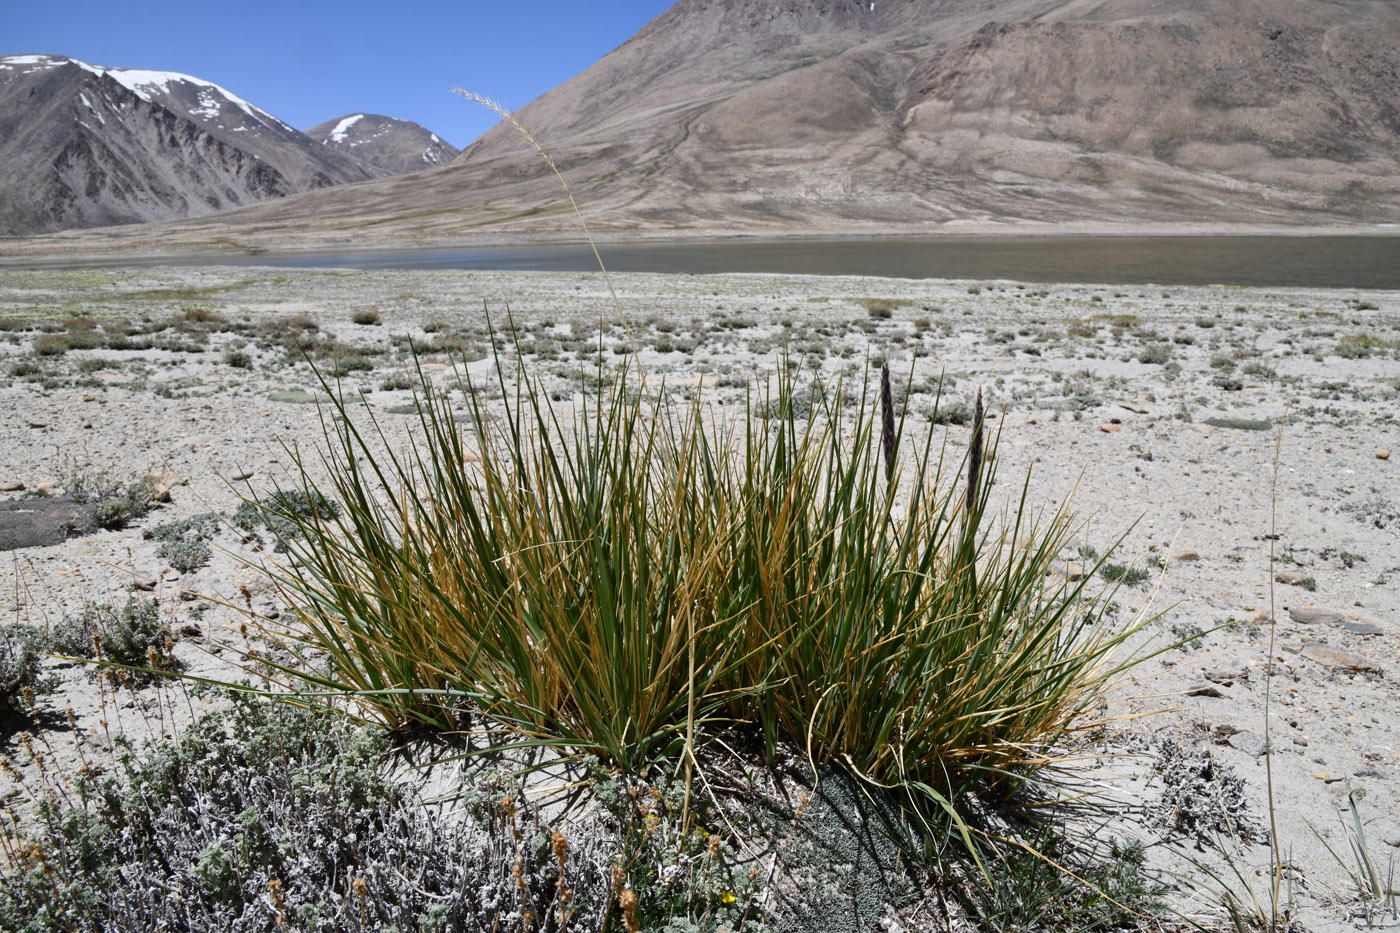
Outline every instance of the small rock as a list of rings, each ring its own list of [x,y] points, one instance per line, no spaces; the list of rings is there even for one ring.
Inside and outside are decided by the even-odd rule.
[[[1382,618],[1363,609],[1343,609],[1338,611],[1347,619],[1356,622],[1360,622],[1384,628],[1388,624]]]
[[[1113,423],[1104,423],[1099,426],[1100,431],[1107,433],[1119,433],[1121,430],[1121,426]]]
[[[1229,745],[1254,757],[1262,757],[1269,748],[1269,744],[1264,736],[1251,732],[1241,732],[1230,737]]]
[[[1292,739],[1294,744],[1303,747],[1307,747],[1309,744],[1309,740],[1304,736],[1296,736]]]
[[[1329,778],[1328,772],[1323,771],[1312,772],[1312,777],[1318,780],[1327,781]]]
[[[1400,848],[1400,833],[1396,833],[1396,834],[1385,837],[1384,841],[1386,845],[1395,848]]]
[[[1058,561],[1051,564],[1050,571],[1054,574],[1063,577],[1070,582],[1080,580],[1084,575],[1084,573],[1082,565],[1064,561]]]
[[[47,423],[34,420],[30,419],[28,422],[29,427],[37,429],[42,429],[47,427]]]
[[[1144,407],[1141,401],[1132,403],[1119,403],[1119,407],[1131,412],[1138,414],[1148,414],[1148,409]]]
[[[81,398],[85,402],[91,402],[96,401],[96,396],[86,394]]]
[[[1289,585],[1303,585],[1308,578],[1305,574],[1296,572],[1284,571],[1275,574],[1275,580],[1279,583]]]
[[[35,489],[39,491],[45,491],[57,488],[58,484],[56,481],[44,481],[36,484]]]
[[[154,502],[167,503],[171,501],[171,496],[169,488],[162,483],[153,484],[151,497]]]
[[[1311,607],[1289,607],[1288,611],[1291,618],[1296,622],[1303,624],[1338,624],[1344,621],[1344,616],[1339,612],[1335,610]],[[1287,582],[1281,580],[1283,575],[1279,574],[1280,582]]]
[[[1388,450],[1381,450],[1376,452],[1376,458],[1383,461],[1388,460],[1390,453]]]
[[[1375,768],[1366,767],[1354,771],[1354,776],[1365,778],[1379,778],[1383,775]]]
[[[13,492],[22,491],[26,488],[23,482],[11,482],[9,483],[0,484],[0,492]]]
[[[1201,558],[1199,554],[1196,550],[1183,550],[1176,555],[1176,561],[1181,562],[1190,562],[1197,561]]]
[[[179,629],[179,634],[186,637],[198,637],[202,635],[202,630],[200,626],[192,623],[187,623]]]
[[[1364,656],[1328,645],[1310,641],[1304,643],[1299,652],[1302,656],[1328,667],[1375,673],[1381,672],[1380,666]]]
[[[1225,698],[1227,695],[1221,687],[1211,683],[1207,683],[1187,690],[1184,695],[1190,697]]]
[[[1385,629],[1372,623],[1349,620],[1344,620],[1339,623],[1341,628],[1355,635],[1368,636],[1380,635],[1385,633]]]
[[[251,479],[254,474],[252,471],[241,471],[230,478],[234,482],[242,482]]]

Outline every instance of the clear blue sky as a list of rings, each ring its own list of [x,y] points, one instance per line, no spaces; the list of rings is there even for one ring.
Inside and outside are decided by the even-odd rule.
[[[607,0],[599,2],[548,0],[434,3],[342,1],[338,3],[253,0],[233,4],[160,0],[132,4],[90,0],[5,0],[0,20],[0,55],[43,53],[64,55],[101,65],[181,72],[215,82],[299,129],[354,112],[374,112],[418,122],[460,148],[497,122],[490,112],[450,92],[453,84],[492,97],[515,110],[588,67],[670,6],[675,0]]]

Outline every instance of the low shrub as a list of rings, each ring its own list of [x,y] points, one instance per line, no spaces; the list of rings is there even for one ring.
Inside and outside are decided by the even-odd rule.
[[[163,523],[148,532],[148,536],[159,540],[155,553],[180,573],[191,573],[203,566],[212,556],[212,539],[220,524],[220,517],[214,513],[204,513],[181,520]]]
[[[47,693],[53,686],[53,679],[44,675],[40,660],[45,649],[43,633],[31,626],[15,623],[0,625],[0,720],[7,715],[29,711],[29,704],[25,694]]]
[[[129,672],[138,685],[146,683],[159,671],[176,671],[180,666],[169,650],[174,635],[160,622],[158,604],[153,600],[131,599],[120,608],[92,603],[85,605],[78,615],[65,618],[51,633],[48,646],[53,652],[74,657],[95,658],[132,668],[143,669]]]

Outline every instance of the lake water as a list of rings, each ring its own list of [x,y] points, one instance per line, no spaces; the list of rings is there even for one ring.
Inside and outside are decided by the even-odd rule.
[[[1032,283],[1073,283],[1253,286],[1400,289],[1400,236],[981,236],[922,238],[744,239],[600,244],[599,250],[609,271],[706,274],[724,272],[887,276],[901,278],[1006,279]],[[264,253],[235,259],[211,257],[206,262],[302,267],[573,271],[597,270],[596,261],[587,243],[520,247],[300,253]]]

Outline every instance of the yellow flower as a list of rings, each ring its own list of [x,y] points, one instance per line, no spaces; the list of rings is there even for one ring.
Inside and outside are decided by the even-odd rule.
[[[733,903],[737,900],[735,895],[732,891],[724,890],[721,895],[721,902],[727,905]]]

